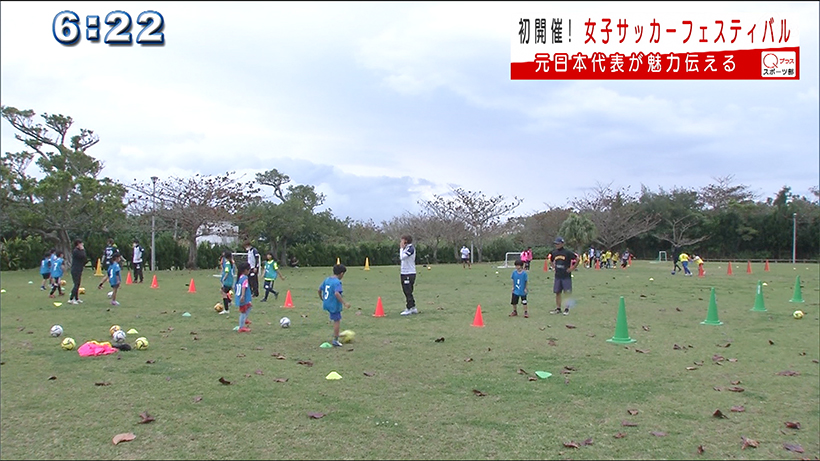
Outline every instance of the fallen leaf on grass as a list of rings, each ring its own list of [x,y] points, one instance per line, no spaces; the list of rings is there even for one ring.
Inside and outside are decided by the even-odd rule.
[[[744,392],[745,390],[744,388],[740,387],[732,387],[725,389],[732,392]]]
[[[197,335],[198,333],[194,331],[191,331],[190,334],[193,335]]]
[[[242,353],[238,353],[240,354],[237,354],[237,358],[241,358],[246,357],[246,355]]]
[[[699,445],[697,448],[697,454],[702,454],[704,453],[704,449],[702,445]]]
[[[716,344],[717,347],[720,347],[727,348],[731,346],[731,343],[729,342],[726,343],[721,345],[722,344]]]
[[[538,379],[538,378],[533,376],[529,376],[528,379],[528,381],[537,381]]]
[[[596,336],[595,334],[587,334],[587,336],[592,338]]]
[[[674,308],[677,310],[675,311],[682,312],[682,310],[678,307]]]
[[[445,341],[445,338],[444,337],[440,337],[436,339],[435,338],[435,342],[441,342]]]
[[[796,371],[787,370],[776,373],[779,376],[798,376],[800,373]]]
[[[261,350],[260,351],[264,349],[263,347],[259,346],[258,346],[253,349],[257,350]]]
[[[151,416],[146,411],[141,413],[140,414],[141,421],[138,422],[138,424],[144,424],[149,423],[155,421],[155,418]]]
[[[319,419],[325,416],[325,414],[324,413],[316,412],[309,412],[308,414],[309,418],[314,419]]]
[[[95,382],[95,386],[107,386],[111,384],[110,382]]]
[[[232,383],[229,381],[224,379],[224,377],[220,377],[218,381],[224,385],[229,385]]]
[[[743,412],[745,411],[745,407],[743,406],[733,406],[731,409],[732,412]]]
[[[630,415],[637,415],[639,412],[639,410],[635,409],[627,409],[627,413]]]
[[[813,359],[812,362],[815,363],[820,363],[820,360],[816,359]]]
[[[712,358],[713,362],[721,362],[726,359],[723,356],[715,354]]]
[[[288,381],[288,378],[274,378],[273,381],[279,383],[284,383]]]
[[[741,438],[743,442],[742,449],[744,449],[748,447],[756,448],[758,447],[758,443],[756,440],[747,438],[745,436],[741,436]]]
[[[798,422],[792,422],[788,421],[784,423],[787,428],[794,429],[801,429],[801,424]]]
[[[520,368],[517,371],[518,374],[528,374],[524,369]]]
[[[787,450],[793,452],[800,453],[804,453],[804,450],[801,445],[797,444],[794,444],[784,443],[783,447]]]
[[[727,362],[731,362],[734,363],[738,361],[738,359],[736,358],[731,358],[727,359],[729,361]]]
[[[774,345],[774,342],[772,340],[768,340],[768,341],[770,345]]]
[[[572,324],[565,324],[566,328],[571,329],[577,328],[576,327],[576,326]]]
[[[539,327],[540,332],[541,331],[545,331],[546,327]]]
[[[364,374],[364,376],[371,377],[375,376],[375,374],[374,372],[370,372],[366,371],[362,374]]]
[[[261,369],[257,369],[256,371],[255,369],[255,374],[259,375],[263,375],[264,374],[262,370]]]
[[[650,331],[650,327],[646,325],[642,325],[642,329],[647,332]]]
[[[156,361],[152,359],[153,360],[148,360],[147,359],[146,364],[154,364]]]
[[[57,378],[56,376],[52,375],[47,378],[49,380],[56,380]]]
[[[116,445],[121,442],[134,440],[136,436],[132,433],[122,433],[114,436],[112,440],[112,444]]]
[[[627,434],[626,433],[618,432],[613,437],[617,439],[623,438],[626,437]]]
[[[571,448],[580,448],[580,444],[576,443],[578,442],[571,441],[569,442],[564,442],[563,445],[564,447]]]
[[[697,361],[692,363],[694,363],[694,365],[698,366],[702,366],[704,362],[702,361]]]
[[[734,380],[736,381],[731,381],[730,384],[734,385],[738,385],[742,383],[740,380]]]
[[[301,360],[296,363],[298,364],[305,365],[309,367],[312,367],[314,362],[310,361]]]
[[[712,416],[716,418],[726,419],[728,418],[725,414],[724,415],[720,409],[716,409]]]
[[[581,443],[583,444],[581,445],[588,446],[593,444],[593,440],[592,438],[588,438]]]
[[[198,403],[198,402],[202,401],[203,396],[195,396],[193,399],[194,403]]]
[[[716,391],[721,391],[724,389],[721,387],[716,386],[712,388]]]
[[[472,362],[473,360],[474,359],[467,357],[469,358],[464,359],[465,362]]]
[[[635,351],[639,353],[648,353],[651,351],[647,349],[648,350],[638,349],[636,347]]]
[[[637,427],[638,425],[639,424],[635,423],[624,420],[623,422],[622,420],[622,426],[627,427]]]
[[[690,370],[695,370],[699,368],[694,366],[689,366],[687,367],[686,368],[686,369],[692,371]]]
[[[279,360],[285,360],[286,358],[285,356],[280,353],[275,353],[270,356],[274,357]]]
[[[475,395],[480,397],[485,396],[489,395],[488,394],[484,392],[480,391],[476,389],[473,389],[472,391],[474,394]]]
[[[657,431],[651,431],[650,434],[657,437],[663,437],[667,435],[665,432]]]
[[[548,345],[551,346],[557,346],[557,342],[556,344],[555,340],[550,339],[549,341],[548,339]]]
[[[673,344],[673,350],[680,350],[685,349],[677,344]]]

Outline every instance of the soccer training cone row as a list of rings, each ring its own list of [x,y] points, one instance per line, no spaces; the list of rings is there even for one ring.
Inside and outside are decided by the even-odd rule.
[[[628,333],[627,321],[625,307],[624,297],[622,295],[620,298],[616,322],[616,327],[614,336],[610,339],[606,341],[617,344],[628,344],[636,342],[636,340],[631,338]]]
[[[292,308],[294,307],[290,290],[288,290],[286,294],[286,297],[285,302],[283,307],[286,308]]]
[[[132,275],[131,277],[131,272],[127,272],[127,275],[125,283],[128,285],[133,284]]]
[[[159,287],[158,284],[157,277],[158,276],[154,275],[152,280],[151,287],[151,288],[155,288],[155,289]]]
[[[804,301],[802,295],[802,293],[800,283],[800,276],[798,275],[795,282],[793,298],[789,301],[795,303],[803,303]]]
[[[196,293],[195,283],[193,277],[190,282],[188,292],[191,293]]]
[[[701,324],[708,325],[722,325],[724,322],[719,321],[717,307],[716,303],[715,288],[711,287],[710,301],[707,313],[707,317],[705,321],[701,322]]]
[[[384,311],[381,297],[378,297],[375,312],[373,315],[375,317],[384,317],[385,315]]]
[[[98,276],[102,277],[104,275],[101,270],[101,261],[99,257],[97,261],[96,270],[94,276]]]
[[[474,320],[471,326],[478,327],[484,327],[483,316],[482,317],[481,307],[482,306],[478,305],[475,313]]]
[[[758,281],[757,290],[757,294],[756,294],[754,306],[750,311],[761,312],[766,312],[762,290],[762,285],[761,281]]]

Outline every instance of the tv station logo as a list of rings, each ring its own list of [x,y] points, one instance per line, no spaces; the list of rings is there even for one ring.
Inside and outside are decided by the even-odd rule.
[[[767,78],[789,77],[793,78],[796,74],[797,64],[796,52],[780,51],[765,51],[761,53],[761,76]]]

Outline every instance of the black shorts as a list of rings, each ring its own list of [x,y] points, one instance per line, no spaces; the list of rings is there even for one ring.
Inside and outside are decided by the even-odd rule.
[[[46,274],[42,274],[43,281],[44,280],[49,280],[47,279],[51,278],[51,274],[49,273],[44,273]]]
[[[120,284],[115,284],[117,285],[111,285],[111,288],[114,289],[118,289],[120,286]]]
[[[464,263],[468,263],[469,262],[469,258],[462,258],[462,262]]]
[[[232,287],[230,286],[224,286],[224,284],[221,288],[222,292],[227,294],[228,293],[232,290]]]
[[[519,301],[520,298],[522,305],[527,305],[527,295],[522,295],[512,294],[511,300],[511,304],[513,305],[517,305]]]

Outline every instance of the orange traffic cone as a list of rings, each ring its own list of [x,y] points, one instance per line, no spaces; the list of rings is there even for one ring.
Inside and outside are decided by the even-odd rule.
[[[631,267],[632,257],[631,253],[628,258],[628,262],[627,267]]]
[[[294,307],[292,299],[290,290],[288,290],[286,294],[286,297],[285,302],[283,307],[286,308],[292,308]]]
[[[375,313],[372,315],[375,317],[384,317],[385,315],[382,302],[381,297],[378,297]]]
[[[733,275],[732,269],[732,265],[731,261],[728,262],[727,275]]]
[[[152,280],[151,287],[152,288],[158,288],[158,283],[156,275],[154,275]]]
[[[196,291],[194,280],[193,277],[190,282],[188,292],[191,293],[195,293]]]
[[[547,272],[549,269],[549,260],[547,259],[546,258],[544,263],[543,270],[545,272]]]
[[[747,261],[747,268],[746,273],[748,274],[752,274],[752,269],[750,261]]]
[[[480,303],[477,307],[475,315],[474,320],[471,326],[478,327],[483,327],[485,326],[483,320]]]
[[[768,260],[765,261],[765,266],[764,271],[766,272],[770,271],[769,264]]]
[[[600,270],[600,260],[596,260],[595,267],[596,270]]]
[[[698,267],[698,277],[703,278],[701,277],[705,277],[705,272],[702,264],[699,264]]]
[[[132,275],[131,277],[131,272],[127,272],[126,282],[125,283],[129,285],[132,284],[133,284]]]

